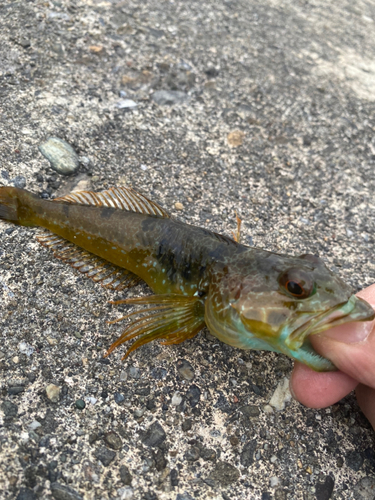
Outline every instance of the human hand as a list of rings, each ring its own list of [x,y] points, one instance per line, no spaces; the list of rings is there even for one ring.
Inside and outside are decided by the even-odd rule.
[[[341,325],[316,335],[311,336],[311,342],[315,350],[323,356],[331,360],[340,371],[319,373],[296,361],[290,382],[291,391],[294,397],[305,406],[313,408],[320,408],[329,406],[337,402],[354,389],[356,389],[356,395],[359,405],[375,430],[375,320],[371,322],[358,322]],[[356,294],[365,300],[375,309],[375,284]]]

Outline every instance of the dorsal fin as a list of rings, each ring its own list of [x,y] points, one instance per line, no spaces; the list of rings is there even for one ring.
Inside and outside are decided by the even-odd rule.
[[[160,216],[169,218],[169,214],[160,206],[143,195],[135,191],[131,188],[123,187],[118,187],[116,188],[111,188],[102,192],[82,191],[73,192],[65,196],[53,199],[56,201],[62,201],[75,204],[101,206],[120,209],[140,213]]]
[[[78,247],[74,244],[46,230],[39,230],[36,236],[37,241],[44,246],[52,250],[55,257],[67,263],[77,270],[101,285],[106,288],[114,290],[120,290],[134,285],[143,280],[132,273]]]

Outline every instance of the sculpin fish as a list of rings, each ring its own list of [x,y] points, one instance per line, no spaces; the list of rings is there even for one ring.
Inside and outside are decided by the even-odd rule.
[[[23,226],[39,226],[48,230],[36,236],[41,243],[52,249],[55,255],[104,286],[118,290],[143,279],[156,295],[113,302],[149,306],[124,317],[133,319],[121,336],[110,346],[107,355],[124,342],[136,338],[124,357],[140,346],[155,339],[163,339],[163,344],[176,344],[193,337],[206,325],[212,334],[225,343],[239,348],[265,350],[282,353],[318,371],[327,371],[336,369],[332,363],[315,352],[310,342],[310,336],[334,326],[353,321],[368,321],[374,319],[374,311],[368,303],[352,294],[351,288],[325,266],[322,260],[314,255],[288,256],[246,246],[230,238],[205,229],[189,225],[169,217],[168,213],[158,205],[130,188],[120,187],[98,193],[85,191],[72,193],[64,197],[51,200],[44,200],[27,191],[11,187],[1,187],[0,192],[0,218]]]

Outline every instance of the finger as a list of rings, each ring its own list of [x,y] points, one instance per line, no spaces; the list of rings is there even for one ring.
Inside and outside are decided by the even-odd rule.
[[[375,429],[375,389],[369,387],[362,384],[359,384],[356,390],[356,396],[360,407],[367,418],[370,422],[373,428]]]
[[[306,406],[312,408],[320,408],[329,406],[337,402],[353,390],[357,386],[358,382],[344,373],[339,371],[333,372],[317,372],[300,363],[296,362],[293,371],[290,382],[290,387],[292,395],[301,403]]]
[[[365,385],[375,388],[375,321],[370,322],[358,322],[348,323],[331,329],[326,331],[321,334],[311,336],[311,342],[315,350],[325,357],[329,359],[342,371]],[[374,307],[375,305],[375,285],[372,286],[360,292],[358,296],[366,300]]]

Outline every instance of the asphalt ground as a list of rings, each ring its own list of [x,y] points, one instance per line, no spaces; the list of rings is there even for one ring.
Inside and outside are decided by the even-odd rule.
[[[161,1],[0,1],[0,185],[20,185],[48,199],[78,188],[98,190],[126,184],[149,196],[181,220],[229,235],[236,229],[235,212],[243,219],[243,242],[268,250],[290,254],[315,253],[357,290],[375,282],[374,236],[375,96],[375,3],[370,1]],[[283,394],[284,410],[269,405],[272,395],[291,373],[292,361],[278,354],[238,350],[222,344],[205,331],[183,344],[164,348],[155,342],[139,349],[124,363],[121,348],[103,362],[102,354],[121,331],[121,325],[106,324],[126,309],[115,309],[106,301],[126,295],[107,291],[57,260],[34,240],[35,229],[0,224],[1,347],[0,486],[1,498],[178,500],[205,499],[374,499],[374,433],[351,395],[326,410],[309,410]],[[37,148],[51,136],[69,142],[80,158],[79,170],[69,177],[56,173]],[[141,284],[126,294],[133,297],[150,291]]]

